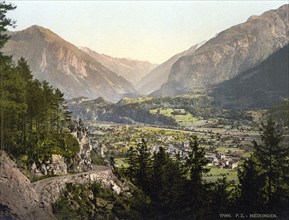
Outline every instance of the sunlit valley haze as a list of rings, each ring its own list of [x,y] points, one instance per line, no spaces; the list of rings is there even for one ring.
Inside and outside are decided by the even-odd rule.
[[[77,46],[88,47],[100,53],[106,54],[115,57],[121,57],[142,60],[146,60],[152,63],[160,64],[181,51],[186,50],[192,46],[203,41],[208,40],[220,32],[234,25],[245,22],[251,15],[259,15],[268,10],[272,9],[276,9],[282,5],[287,3],[287,1],[174,1],[69,1],[31,1],[26,0],[22,1],[7,1],[17,4],[17,10],[12,12],[11,15],[17,22],[17,26],[15,30],[22,30],[32,25],[36,24],[47,28],[61,36],[63,38]]]

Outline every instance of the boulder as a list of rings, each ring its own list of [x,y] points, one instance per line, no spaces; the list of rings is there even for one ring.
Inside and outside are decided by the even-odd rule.
[[[106,209],[111,211],[113,209],[114,205],[112,203],[108,203],[105,208],[106,208]]]
[[[70,207],[75,210],[77,210],[81,207],[80,206],[76,201],[72,200],[70,203]]]
[[[52,155],[52,161],[50,165],[52,172],[53,175],[62,175],[67,174],[67,166],[65,162],[63,157],[59,155]]]
[[[97,207],[101,207],[102,208],[107,206],[108,205],[107,201],[101,198],[96,198],[96,205]]]

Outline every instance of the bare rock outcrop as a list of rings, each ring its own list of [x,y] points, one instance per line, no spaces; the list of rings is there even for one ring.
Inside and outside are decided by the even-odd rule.
[[[56,175],[62,175],[67,174],[67,165],[64,158],[60,155],[52,155],[51,159],[40,165],[40,167],[37,167],[36,163],[33,163],[32,167],[31,165],[31,172],[32,176],[37,176]]]
[[[16,165],[7,155],[4,151],[0,151],[0,219],[22,219],[26,220],[31,219],[54,219],[52,212],[47,211],[40,207],[40,199],[34,188],[28,178],[24,174],[20,172]]]
[[[90,151],[91,153],[92,148],[89,137],[88,132],[88,130],[82,127],[78,126],[78,127],[77,131],[72,133],[77,139],[79,142],[80,146],[80,150],[76,156],[78,162],[74,169],[74,172],[82,172],[87,171],[92,169],[91,162]]]

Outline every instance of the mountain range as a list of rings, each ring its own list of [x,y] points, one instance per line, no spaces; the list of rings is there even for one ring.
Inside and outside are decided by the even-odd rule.
[[[173,56],[165,62],[157,66],[148,62],[122,58],[116,58],[96,52],[88,48],[80,48],[66,41],[48,29],[35,25],[22,31],[11,32],[11,38],[2,50],[6,55],[13,55],[13,59],[18,60],[21,56],[26,58],[36,79],[47,81],[64,92],[66,99],[84,96],[91,100],[100,97],[115,103],[124,97],[135,97],[140,95],[163,96],[177,95],[195,92],[211,92],[219,104],[229,107],[233,96],[241,103],[238,97],[245,96],[241,84],[248,89],[252,87],[259,81],[268,84],[275,71],[265,72],[269,65],[266,59],[277,52],[289,43],[288,3],[275,10],[268,11],[259,16],[252,16],[244,23],[236,25],[223,31],[208,41],[193,46],[189,49]],[[271,84],[270,91],[275,91],[277,84]],[[224,90],[234,89],[232,95]],[[287,73],[285,67],[281,71],[283,75]],[[274,61],[276,66],[284,64]],[[284,96],[277,92],[279,99]],[[288,63],[285,57],[282,62]],[[252,103],[249,99],[243,99]],[[251,80],[244,80],[244,77]],[[282,56],[278,53],[277,57]]]
[[[243,72],[252,68],[267,58],[272,54],[284,46],[289,42],[288,34],[289,32],[288,3],[275,10],[268,11],[259,16],[252,16],[244,23],[232,27],[219,33],[216,37],[212,38],[190,55],[183,56],[176,61],[171,68],[167,82],[157,91],[152,95],[173,95],[186,93],[192,91],[201,90],[205,90],[222,82],[233,78]]]
[[[289,52],[289,43],[287,45],[271,55],[265,60],[253,68],[241,73],[237,76],[231,79],[219,84],[210,90],[200,93],[187,94],[175,96],[142,97],[133,99],[125,98],[116,103],[110,103],[101,98],[90,100],[82,97],[69,100],[67,105],[72,113],[82,119],[91,120],[107,121],[119,123],[133,124],[138,123],[145,123],[155,125],[177,126],[177,121],[169,115],[153,114],[155,110],[160,112],[160,109],[181,109],[195,116],[207,117],[214,117],[217,115],[224,115],[223,109],[236,111],[240,110],[265,109],[269,109],[273,106],[280,106],[280,103],[285,105],[285,110],[288,109],[288,102],[282,102],[282,100],[288,100],[289,96],[289,74],[288,70]]]
[[[161,88],[162,84],[166,83],[172,66],[180,57],[188,55],[192,55],[199,47],[205,43],[206,42],[202,42],[193,46],[187,50],[184,51],[175,55],[166,61],[155,68],[144,77],[136,86],[136,88],[140,94],[147,95]]]
[[[10,33],[11,38],[2,50],[6,55],[13,55],[13,59],[17,60],[22,57],[25,57],[36,79],[47,81],[64,92],[66,99],[82,96],[90,98],[104,97],[106,99],[114,102],[119,100],[124,96],[137,93],[132,84],[119,74],[115,73],[90,55],[74,45],[66,41],[59,36],[48,29],[35,25],[24,30]],[[155,65],[143,62],[149,71]],[[140,68],[141,64],[137,66]]]
[[[81,48],[82,50],[102,64],[106,67],[124,78],[134,85],[134,86],[138,83],[153,69],[157,66],[157,64],[153,64],[147,61],[143,61],[135,60],[124,58],[115,58],[104,54],[100,54],[86,47],[85,48]]]

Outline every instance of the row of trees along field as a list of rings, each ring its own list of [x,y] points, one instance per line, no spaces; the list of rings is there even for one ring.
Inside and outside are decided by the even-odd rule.
[[[79,149],[78,141],[65,129],[70,121],[70,114],[66,107],[63,94],[59,89],[55,89],[46,82],[42,82],[34,79],[25,58],[21,58],[15,65],[11,58],[0,53],[0,112],[1,132],[0,136],[1,140],[1,149],[5,148],[7,152],[18,160],[23,162],[28,165],[34,162],[41,163],[50,158],[52,154],[59,154],[68,157],[73,156]],[[6,13],[16,8],[12,5],[1,1],[0,8],[0,50],[9,39],[9,37],[6,33],[8,26],[13,26],[15,22],[6,17]]]
[[[289,214],[286,210],[289,206],[289,148],[287,143],[281,145],[282,135],[275,123],[270,119],[263,125],[261,133],[263,144],[258,144],[254,141],[254,149],[251,156],[239,167],[238,174],[239,181],[238,186],[227,181],[225,177],[215,182],[206,182],[203,177],[209,170],[207,167],[208,162],[205,157],[205,152],[203,148],[199,146],[198,140],[196,136],[190,137],[190,151],[185,161],[181,161],[178,156],[173,159],[161,146],[157,153],[151,154],[148,150],[147,145],[144,138],[137,148],[130,148],[128,155],[128,159],[129,167],[120,171],[145,193],[142,201],[146,201],[145,208],[143,212],[145,219],[219,219],[221,213],[231,213],[233,217],[248,216],[255,213],[260,213],[275,214],[280,217]],[[237,212],[239,216],[235,216]]]

